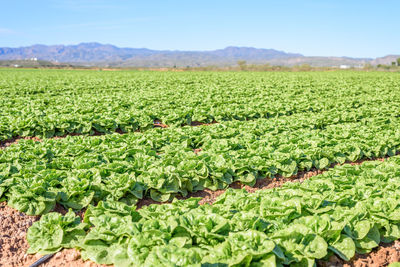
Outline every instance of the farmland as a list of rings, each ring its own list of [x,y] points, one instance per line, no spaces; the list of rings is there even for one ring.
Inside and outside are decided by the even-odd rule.
[[[400,129],[400,77],[399,73],[351,72],[258,73],[254,72],[167,72],[33,70],[0,70],[0,201],[26,215],[39,216],[27,231],[28,253],[48,254],[71,248],[79,250],[82,258],[101,264],[124,266],[310,266],[330,261],[332,255],[344,262],[349,262],[359,255],[369,253],[384,243],[390,244],[400,238]],[[258,184],[282,181],[276,188],[258,190]],[[219,191],[217,198],[205,204],[201,196]],[[313,177],[296,182],[299,174],[320,173]]]

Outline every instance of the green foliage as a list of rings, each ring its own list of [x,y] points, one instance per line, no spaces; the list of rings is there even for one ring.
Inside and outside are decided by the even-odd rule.
[[[266,190],[251,194],[238,190],[229,190],[212,206],[198,206],[198,198],[158,206],[154,205],[136,211],[136,201],[146,196],[162,202],[206,188],[213,190],[222,189],[237,181],[252,186],[257,179],[279,175],[290,176],[312,168],[327,169],[333,164],[396,155],[400,149],[400,105],[399,78],[393,74],[344,72],[327,73],[185,73],[49,71],[0,71],[0,139],[4,140],[16,136],[32,136],[49,137],[73,133],[90,134],[96,132],[109,133],[101,137],[71,136],[63,139],[23,140],[0,151],[0,199],[7,201],[10,206],[31,215],[44,215],[27,232],[32,253],[52,253],[64,247],[75,247],[82,250],[82,256],[104,264],[113,263],[117,266],[225,266],[313,266],[316,259],[327,258],[333,253],[348,261],[356,252],[365,254],[381,242],[390,242],[400,237],[399,188],[400,161],[398,157],[383,163],[365,163],[361,167],[344,165],[303,183],[288,184],[278,189]],[[57,203],[73,210],[87,209],[83,224],[71,211],[64,217],[51,211]],[[155,119],[170,125],[167,129],[153,128]],[[184,126],[196,122],[214,122],[220,123],[198,127]],[[112,133],[119,129],[130,133],[123,135]]]
[[[81,222],[79,217],[74,215],[74,211],[70,210],[67,214],[63,216],[57,212],[49,213],[41,217],[40,221],[34,223],[28,230],[27,235],[27,239],[30,244],[30,248],[28,249],[28,253],[33,253],[48,254],[56,252],[64,248],[71,248],[76,246],[81,243],[83,238],[86,236],[87,224]]]
[[[262,190],[250,194],[243,190],[229,190],[218,198],[213,205],[198,205],[199,199],[190,199],[163,205],[150,205],[135,212],[135,207],[112,201],[101,202],[96,206],[90,205],[85,214],[83,225],[90,224],[90,229],[84,238],[78,238],[79,242],[72,245],[82,250],[82,257],[100,263],[118,266],[278,266],[286,265],[295,266],[314,266],[316,259],[326,259],[333,253],[345,260],[351,259],[357,253],[368,253],[381,242],[390,242],[400,237],[400,195],[399,191],[400,157],[396,156],[384,162],[366,162],[359,166],[343,165],[301,183],[287,183],[281,188]],[[32,226],[60,243],[61,238],[55,236],[52,229],[61,225],[61,221],[52,227],[42,221],[48,221],[46,216]],[[33,239],[29,243],[36,247],[36,251],[46,251],[48,245]],[[69,224],[64,229],[76,229],[77,225]],[[70,247],[71,243],[61,245]]]
[[[305,114],[243,122],[239,121],[225,122],[204,127],[189,127],[158,129],[152,129],[145,132],[122,135],[117,134],[95,137],[76,136],[58,140],[48,139],[38,142],[30,140],[22,140],[17,144],[0,151],[0,197],[5,196],[10,206],[32,215],[45,214],[58,203],[68,208],[79,210],[94,202],[102,200],[119,200],[133,204],[146,195],[157,201],[166,201],[178,194],[183,195],[206,188],[214,190],[225,188],[230,184],[237,181],[253,186],[257,179],[278,175],[291,176],[301,171],[313,168],[326,169],[332,164],[362,159],[395,155],[400,149],[400,136],[398,132],[399,118],[376,115],[359,119],[363,114],[342,113],[342,119],[330,119],[324,111],[317,116],[311,117]],[[202,150],[195,154],[194,148]],[[380,107],[384,112],[385,106]]]
[[[126,132],[143,131],[153,127],[153,123],[157,119],[170,126],[179,126],[196,121],[204,122],[269,118],[308,112],[311,117],[322,111],[338,113],[357,109],[379,111],[380,103],[392,103],[391,112],[398,113],[399,93],[394,89],[399,87],[397,78],[383,73],[272,73],[205,73],[187,72],[183,73],[169,72],[130,72],[126,71],[112,72],[49,70],[0,70],[0,141],[17,136],[30,136],[49,137],[75,133],[81,134],[110,133],[119,130]]]
[[[239,60],[238,62],[237,60],[238,67],[239,65],[240,70],[245,70],[247,66],[247,62],[244,60]]]
[[[142,133],[133,133],[125,135],[116,134],[89,138],[78,136],[57,140],[46,139],[41,142],[22,140],[17,144],[0,151],[0,197],[6,197],[10,206],[30,214],[44,214],[51,210],[56,203],[78,210],[100,200],[120,200],[132,204],[145,195],[149,196],[157,201],[165,201],[177,194],[182,195],[205,188],[220,189],[236,181],[251,185],[259,178],[269,177],[279,174],[290,176],[300,171],[313,168],[324,169],[332,164],[361,159],[394,155],[399,151],[400,137],[398,130],[400,123],[395,94],[389,95],[393,101],[387,101],[385,95],[381,100],[375,99],[373,107],[359,96],[350,109],[337,103],[331,103],[335,109],[327,108],[316,113],[312,111],[248,121],[227,121],[204,127],[173,127],[165,129],[150,129]],[[196,154],[193,149],[202,149]]]

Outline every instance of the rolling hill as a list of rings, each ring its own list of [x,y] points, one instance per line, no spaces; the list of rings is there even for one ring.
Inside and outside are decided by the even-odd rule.
[[[244,60],[249,64],[266,64],[288,66],[307,64],[314,66],[338,66],[342,65],[355,66],[361,66],[367,63],[375,65],[380,64],[389,64],[399,56],[393,55],[377,59],[363,58],[337,57],[314,57],[304,56],[298,53],[289,53],[273,49],[264,49],[249,47],[238,47],[230,46],[223,49],[208,51],[189,51],[167,50],[153,50],[145,48],[122,48],[108,44],[94,43],[82,43],[75,45],[35,45],[15,48],[5,47],[0,47],[0,60],[21,60],[34,58],[45,61],[70,63],[76,65],[98,66],[121,67],[179,67],[228,66],[236,65],[238,60]]]

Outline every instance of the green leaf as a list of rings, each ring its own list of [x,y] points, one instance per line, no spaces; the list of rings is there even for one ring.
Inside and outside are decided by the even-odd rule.
[[[339,240],[329,246],[329,249],[333,251],[335,253],[341,258],[346,261],[349,261],[355,254],[355,248],[356,250],[355,244],[351,238],[345,235],[341,235]]]

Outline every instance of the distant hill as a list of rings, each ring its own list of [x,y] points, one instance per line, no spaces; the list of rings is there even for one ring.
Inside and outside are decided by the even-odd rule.
[[[375,59],[365,58],[333,57],[307,57],[297,53],[289,53],[273,49],[262,49],[250,47],[236,47],[232,46],[221,49],[209,51],[186,51],[154,50],[143,48],[121,48],[110,44],[90,43],[82,43],[75,45],[34,45],[25,47],[13,48],[6,47],[0,48],[0,60],[22,60],[34,58],[41,60],[55,62],[62,62],[77,65],[118,67],[181,67],[226,66],[231,66],[236,65],[238,60],[244,60],[249,64],[265,64],[289,66],[308,64],[312,66],[326,66],[330,67],[344,65],[353,66],[357,67],[369,63],[374,65],[381,64],[390,64],[396,56],[389,56]]]
[[[222,49],[211,51],[168,51],[152,50],[144,48],[120,48],[109,44],[91,43],[83,43],[76,45],[54,45],[50,46],[42,45],[35,45],[26,47],[12,48],[0,48],[0,60],[18,60],[30,58],[37,58],[41,60],[75,63],[85,63],[91,65],[95,64],[106,65],[115,65],[138,66],[172,66],[177,65],[182,66],[227,65],[236,64],[236,60],[244,60],[254,63],[261,63],[271,59],[280,58],[300,57],[303,55],[282,52],[272,49],[259,49],[247,47],[229,47]]]
[[[45,45],[34,45],[26,47],[12,48],[5,47],[0,49],[0,60],[11,60],[32,58],[36,58],[43,60],[65,62],[91,62],[124,60],[139,55],[148,55],[153,54],[152,50],[147,49],[125,48],[121,48],[111,45],[105,45],[97,43],[82,43],[77,45],[53,45],[49,46]]]
[[[209,51],[158,51],[151,55],[137,55],[129,59],[122,61],[116,61],[108,63],[111,66],[121,66],[125,67],[130,66],[170,67],[175,66],[180,67],[184,67],[188,66],[193,67],[208,66],[212,65],[219,66],[227,66],[236,65],[238,60],[244,60],[248,63],[253,64],[264,64],[270,60],[275,59],[285,59],[299,57],[304,57],[301,54],[289,53],[272,49],[260,49],[248,47],[228,47],[224,49]]]
[[[269,64],[274,65],[291,66],[302,65],[307,64],[314,67],[335,67],[343,65],[347,66],[356,67],[361,67],[366,64],[371,62],[372,59],[368,58],[360,58],[338,57],[322,57],[312,56],[310,57],[303,57],[283,59],[273,59],[268,62]]]
[[[383,65],[390,65],[393,63],[391,62],[396,62],[397,58],[400,58],[400,55],[388,55],[384,57],[377,58],[371,61],[371,64],[374,65],[382,64]]]

